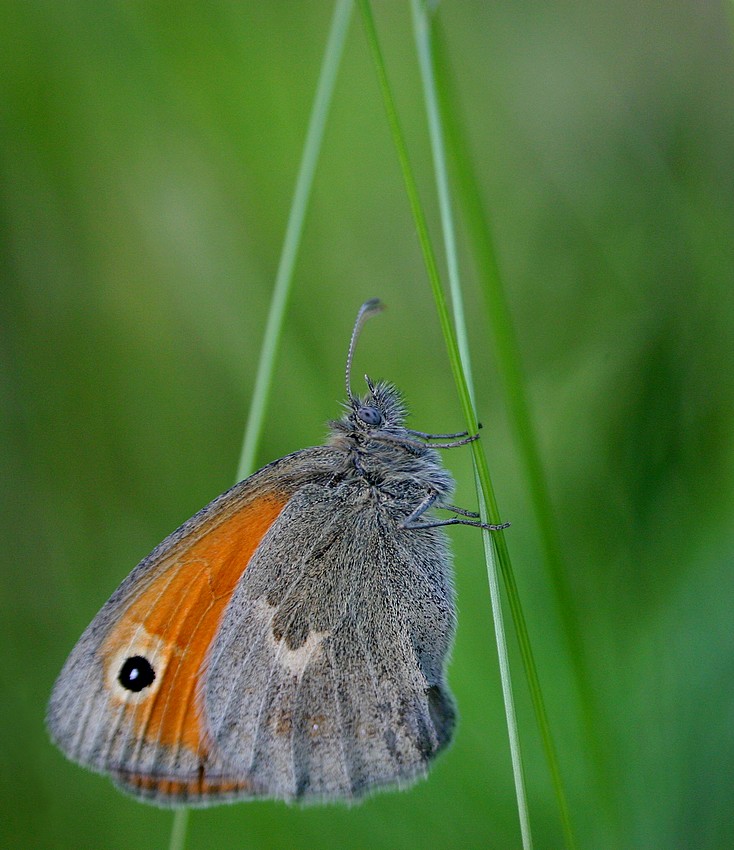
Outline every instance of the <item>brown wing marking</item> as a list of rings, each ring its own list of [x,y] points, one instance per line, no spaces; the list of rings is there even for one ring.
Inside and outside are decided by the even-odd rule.
[[[252,783],[246,780],[233,780],[225,778],[207,778],[205,771],[201,770],[196,776],[189,779],[174,779],[149,775],[122,772],[115,775],[116,782],[123,789],[137,796],[154,799],[160,803],[179,804],[213,801],[217,798],[240,797],[256,793]]]

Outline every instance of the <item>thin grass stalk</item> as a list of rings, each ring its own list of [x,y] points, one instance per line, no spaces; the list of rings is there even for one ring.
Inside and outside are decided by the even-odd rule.
[[[434,299],[438,317],[465,422],[469,433],[478,433],[478,422],[472,403],[440,278],[436,258],[431,244],[426,221],[407,154],[407,150],[388,80],[370,6],[368,0],[358,0],[365,28],[368,43],[373,59],[392,137],[395,144],[408,198]],[[482,466],[486,471],[486,463],[478,440],[469,444],[480,471],[483,495],[487,501],[488,515],[492,523],[499,524],[499,512],[489,476],[482,473]]]
[[[471,433],[477,433],[478,424],[462,365],[456,338],[454,334],[426,221],[407,153],[407,148],[397,114],[368,0],[358,0],[383,99],[388,121],[396,148],[433,295],[441,328],[467,429]],[[506,588],[508,602],[516,628],[521,654],[530,686],[535,695],[533,702],[543,734],[550,740],[550,732],[527,630],[503,532],[492,535]],[[499,512],[485,457],[479,440],[470,443],[487,515],[491,523],[499,523]]]
[[[286,307],[292,286],[293,274],[301,239],[305,217],[337,75],[353,9],[353,0],[336,0],[311,114],[282,248],[260,355],[255,383],[237,471],[237,481],[247,477],[253,470],[273,380],[276,358],[282,333]],[[189,810],[185,808],[176,811],[174,815],[169,850],[183,850],[186,840]]]
[[[441,111],[439,107],[432,33],[430,18],[421,0],[412,0],[414,12],[419,24],[417,29],[420,65],[423,77],[438,189],[439,203],[442,210],[442,220],[445,237],[449,281],[455,308],[455,315],[457,326],[463,321],[464,310],[456,310],[456,304],[462,302],[458,275],[458,261],[451,206]],[[550,740],[545,742],[551,765],[557,765],[552,771],[559,808],[567,846],[574,847],[575,843],[564,789],[560,777],[554,743]],[[512,324],[509,310],[505,301],[504,308],[492,323],[496,336],[500,336],[503,340],[512,335]],[[518,346],[501,348],[505,358],[499,358],[500,364],[514,375],[520,375]],[[499,272],[495,263],[490,267],[499,286]],[[457,120],[452,126],[455,135],[460,135],[461,129]],[[465,327],[457,331],[459,341],[466,332]],[[537,447],[534,455],[540,468]],[[471,186],[476,196],[476,182]],[[526,404],[526,421],[530,422]]]
[[[353,0],[336,0],[331,26],[311,114],[282,249],[270,306],[244,438],[237,476],[239,481],[252,472],[261,435],[275,367],[275,360],[282,332],[287,304],[292,286],[293,273],[302,234],[304,221],[336,78],[353,8]]]
[[[462,128],[463,123],[457,113],[459,101],[439,19],[435,17],[432,22],[435,63],[440,71],[437,76],[440,85],[438,91],[448,147],[452,160],[473,253],[476,259],[488,321],[490,325],[510,418],[518,443],[532,505],[538,527],[580,703],[585,744],[594,765],[600,803],[611,829],[618,830],[617,810],[608,758],[601,743],[605,737],[600,731],[602,714],[593,691],[578,613],[570,586],[557,523],[528,402],[519,346],[497,262],[489,220],[477,188],[477,177]]]
[[[185,846],[187,833],[190,809],[186,808],[182,808],[175,811],[169,844],[169,850],[183,850]]]
[[[447,271],[457,340],[471,398],[474,405],[476,397],[473,385],[470,350],[466,325],[453,214],[447,169],[442,127],[438,106],[432,54],[430,26],[427,11],[423,0],[411,0],[412,16],[430,138],[447,267]],[[485,529],[482,535],[505,710],[523,847],[531,848],[533,844],[523,767],[522,752],[513,695],[512,681],[499,585],[495,551],[489,532]],[[475,480],[482,521],[487,521],[479,478],[475,474]]]

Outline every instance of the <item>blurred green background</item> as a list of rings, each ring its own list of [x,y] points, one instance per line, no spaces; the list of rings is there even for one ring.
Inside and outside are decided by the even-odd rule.
[[[594,735],[607,760],[606,795],[600,794],[539,537],[501,390],[481,296],[466,262],[468,312],[483,433],[531,635],[578,838],[583,848],[720,848],[734,845],[734,439],[734,73],[730,4],[656,0],[559,4],[501,2],[444,2],[440,14],[522,351],[528,390],[599,711]],[[0,846],[9,847],[159,848],[167,845],[172,815],[128,800],[103,779],[68,763],[47,741],[43,714],[52,683],[78,636],[119,581],[158,541],[233,481],[269,300],[332,7],[331,3],[3,1],[0,34],[2,542]],[[320,442],[342,396],[346,347],[355,311],[364,298],[378,295],[389,309],[362,334],[355,372],[393,379],[408,395],[414,427],[437,431],[461,428],[461,416],[359,16],[354,17],[318,169],[259,462]],[[296,808],[264,801],[192,814],[189,848],[513,848],[520,840],[479,534],[453,529],[460,624],[450,676],[462,712],[457,740],[426,781],[409,792],[382,794],[357,807]],[[422,101],[407,3],[378,3],[375,12],[425,203],[437,224]],[[558,815],[521,668],[515,664],[515,681],[536,847],[562,846]],[[468,451],[447,458],[458,481],[457,504],[475,503]]]

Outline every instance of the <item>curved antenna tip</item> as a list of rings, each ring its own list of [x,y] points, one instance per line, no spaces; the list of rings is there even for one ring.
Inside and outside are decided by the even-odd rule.
[[[351,391],[351,369],[355,346],[362,327],[366,321],[368,319],[385,309],[385,305],[381,302],[379,298],[372,298],[363,303],[358,312],[354,327],[351,336],[347,358],[346,371],[346,385],[347,395],[350,400],[354,402],[354,397]]]
[[[384,303],[378,298],[371,298],[364,302],[360,309],[359,314],[368,313],[371,315],[377,312],[379,312],[385,309]],[[364,318],[367,318],[366,314]]]

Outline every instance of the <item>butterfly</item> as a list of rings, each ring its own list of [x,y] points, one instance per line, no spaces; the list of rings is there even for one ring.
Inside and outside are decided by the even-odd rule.
[[[361,307],[350,341],[346,372],[347,398],[343,417],[331,422],[328,444],[298,451],[271,463],[222,494],[164,540],[126,578],[83,633],[55,682],[46,719],[52,739],[70,759],[101,773],[138,798],[164,806],[201,805],[263,797],[302,801],[353,800],[385,786],[405,787],[426,774],[431,760],[450,743],[457,715],[445,670],[456,626],[450,557],[443,525],[464,524],[496,529],[448,502],[453,485],[436,449],[462,445],[476,438],[465,433],[434,435],[406,428],[406,405],[395,386],[366,378],[367,392],[360,398],[351,392],[351,365],[357,337],[364,322],[383,307],[376,298]],[[431,508],[443,508],[455,514],[446,520],[434,517]]]

